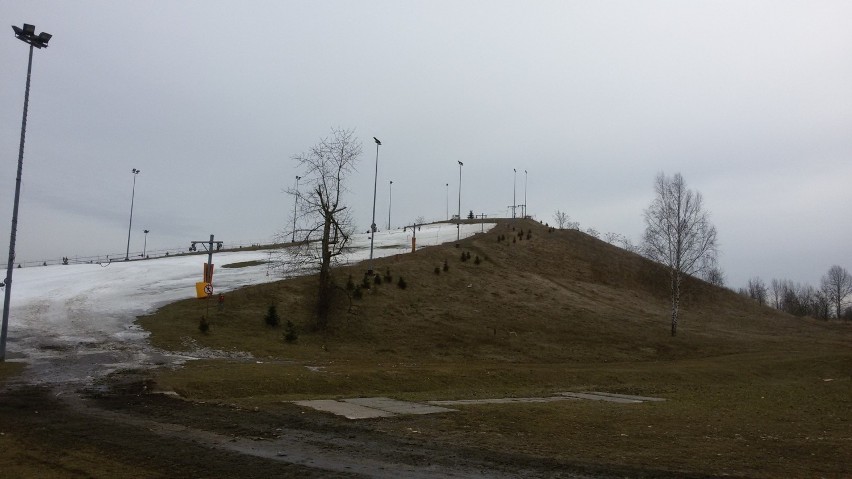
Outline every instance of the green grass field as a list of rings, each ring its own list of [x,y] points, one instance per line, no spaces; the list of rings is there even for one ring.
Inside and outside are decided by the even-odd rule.
[[[203,301],[191,300],[172,304],[138,322],[150,332],[153,345],[182,352],[197,347],[252,354],[252,359],[196,360],[179,369],[161,372],[156,379],[159,387],[171,389],[190,399],[231,403],[273,411],[294,399],[376,396],[423,400],[542,396],[564,391],[592,390],[665,397],[667,402],[629,405],[582,401],[530,404],[463,406],[458,413],[376,420],[375,427],[394,435],[431,438],[452,445],[477,444],[496,451],[516,452],[582,465],[753,477],[847,477],[852,475],[852,348],[851,324],[790,317],[698,280],[687,282],[678,337],[669,336],[667,276],[660,266],[576,231],[551,231],[533,222],[519,221],[460,242],[376,261],[377,271],[393,275],[393,282],[374,286],[351,306],[342,292],[328,331],[312,330],[314,278],[301,278],[242,289],[227,295],[225,312],[211,312],[209,334],[200,334],[197,323],[205,310]],[[301,335],[294,344],[283,341],[283,328],[266,327],[262,318],[273,303],[283,318],[296,324]],[[336,270],[337,283],[344,285],[349,274],[359,283],[365,266],[357,265]],[[400,275],[409,284],[404,291],[395,285]],[[460,261],[463,250],[480,260]],[[446,259],[449,270],[434,274]],[[517,240],[519,229],[532,234]]]

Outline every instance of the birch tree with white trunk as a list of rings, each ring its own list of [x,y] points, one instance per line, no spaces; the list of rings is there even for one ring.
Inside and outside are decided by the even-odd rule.
[[[643,243],[643,250],[646,256],[668,267],[671,304],[671,335],[675,336],[677,332],[681,288],[684,277],[698,274],[715,264],[716,252],[716,228],[710,223],[708,214],[704,209],[701,194],[688,189],[681,175],[677,173],[671,177],[666,177],[664,173],[659,173],[655,181],[655,197],[651,204],[644,212],[646,227]]]

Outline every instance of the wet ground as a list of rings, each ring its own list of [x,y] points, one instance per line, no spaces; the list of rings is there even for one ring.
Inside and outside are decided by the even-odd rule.
[[[19,384],[6,388],[0,395],[0,433],[15,438],[16,444],[51,453],[38,458],[34,475],[21,477],[43,477],[59,473],[58,477],[112,477],[118,464],[134,472],[133,477],[305,477],[439,478],[610,477],[599,473],[592,475],[553,461],[489,452],[472,447],[449,447],[424,440],[408,440],[379,433],[371,422],[355,422],[319,412],[307,413],[297,405],[284,406],[277,412],[252,411],[219,405],[193,403],[159,394],[148,394],[145,382],[131,377],[117,383],[114,377],[112,382],[73,392]],[[67,462],[80,449],[93,452],[111,466],[108,470],[90,460],[83,465]],[[8,451],[0,453],[0,461],[26,462],[26,458],[3,457]]]

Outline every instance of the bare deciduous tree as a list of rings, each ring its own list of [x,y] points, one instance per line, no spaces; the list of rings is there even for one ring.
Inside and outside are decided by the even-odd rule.
[[[774,305],[775,309],[781,309],[781,303],[784,296],[784,291],[783,287],[784,283],[783,280],[779,280],[774,277],[771,281],[771,288]]]
[[[719,287],[725,287],[725,276],[723,270],[717,265],[716,264],[707,267],[703,274],[704,279],[709,283]]]
[[[564,212],[557,210],[554,215],[555,222],[558,229],[564,229],[569,221],[569,216]]]
[[[833,265],[822,279],[822,289],[831,305],[834,306],[836,316],[839,318],[842,316],[842,307],[845,302],[846,297],[852,294],[852,278],[846,269],[838,265]]]
[[[681,284],[684,276],[700,273],[714,262],[716,254],[716,229],[709,221],[708,214],[704,211],[702,197],[700,193],[689,190],[679,172],[669,179],[661,172],[655,180],[655,198],[645,213],[646,230],[643,242],[643,250],[648,257],[667,266],[669,270],[671,301],[671,334],[675,337],[677,330]]]
[[[623,235],[620,239],[621,247],[625,250],[633,253],[640,254],[642,253],[641,248],[633,243],[631,239]]]
[[[621,242],[621,240],[622,236],[620,234],[611,232],[607,232],[604,236],[604,240],[608,243],[614,245],[616,245]]]
[[[353,230],[347,208],[342,202],[347,176],[354,171],[356,163],[362,151],[361,143],[354,136],[354,130],[332,129],[330,136],[321,140],[307,151],[293,156],[304,173],[301,179],[304,186],[301,190],[287,188],[286,192],[296,198],[298,207],[295,236],[299,240],[294,251],[281,257],[280,264],[293,270],[316,269],[319,274],[319,280],[316,312],[318,329],[326,327],[334,290],[331,272],[339,257],[346,249]]]
[[[757,277],[753,277],[748,280],[747,291],[748,296],[762,305],[767,305],[767,288],[765,284],[761,278]]]

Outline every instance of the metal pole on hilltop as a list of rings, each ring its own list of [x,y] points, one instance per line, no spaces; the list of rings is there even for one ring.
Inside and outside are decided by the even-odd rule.
[[[460,210],[461,197],[462,175],[462,170],[463,162],[458,161],[459,167],[459,178],[458,201],[458,207],[457,230],[457,242],[460,238],[460,230],[461,218],[460,214],[461,208]]]
[[[374,193],[372,213],[372,218],[371,229],[369,265],[368,274],[372,274],[373,270],[373,261],[374,237],[377,230],[375,220],[375,212],[377,188],[377,174],[378,166],[379,146],[381,145],[381,141],[375,137],[373,137],[376,144],[376,155],[374,181]]]
[[[512,216],[513,220],[516,216],[515,214],[516,204],[517,206],[516,197],[516,175],[517,171],[514,167],[513,170],[513,201],[512,212]]]
[[[129,261],[129,249],[131,232],[132,222],[133,209],[135,194],[135,187],[136,177],[141,171],[133,167],[132,171],[133,177],[132,197],[131,202],[130,217],[128,231],[127,245],[125,261]]]
[[[301,178],[300,176],[296,176],[295,196],[294,203],[294,214],[293,223],[292,242],[295,242],[296,223],[297,209],[298,200],[299,194],[298,185]]]

